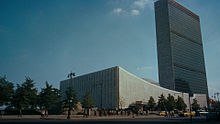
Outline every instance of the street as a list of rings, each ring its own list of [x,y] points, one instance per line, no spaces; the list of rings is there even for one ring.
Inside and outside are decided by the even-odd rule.
[[[27,123],[36,124],[48,124],[52,123],[61,124],[68,123],[85,124],[121,124],[157,124],[188,124],[186,123],[190,124],[191,123],[189,119],[177,118],[157,118],[153,119],[147,118],[148,119],[139,118],[137,119],[111,119],[93,120],[50,120],[32,119],[23,119],[19,120],[19,119],[4,120],[0,120],[0,124],[7,124],[20,123],[24,123],[29,124]],[[201,119],[197,118],[192,121],[193,124],[216,124],[220,122],[212,121],[206,121],[205,119]]]

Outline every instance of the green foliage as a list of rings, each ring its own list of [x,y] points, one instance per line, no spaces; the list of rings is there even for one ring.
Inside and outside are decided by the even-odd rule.
[[[43,109],[45,109],[49,111],[49,110],[58,109],[59,109],[58,103],[60,102],[60,97],[61,99],[60,92],[58,89],[52,87],[52,85],[49,85],[47,81],[46,84],[45,82],[46,87],[41,89],[41,92],[39,94],[39,103],[38,103],[40,108]]]
[[[90,92],[86,92],[85,96],[83,98],[82,104],[83,108],[92,108],[94,106],[94,102],[91,96],[90,97]]]
[[[151,96],[148,102],[148,106],[150,110],[154,110],[156,104],[154,98]]]
[[[168,111],[171,111],[175,109],[176,108],[176,104],[175,99],[172,95],[169,94],[167,98],[166,106]]]
[[[178,97],[176,101],[176,108],[181,111],[184,111],[185,110],[187,106],[182,98],[178,96]]]
[[[193,111],[198,111],[200,109],[200,105],[198,103],[196,99],[193,99],[192,108]]]
[[[34,84],[33,80],[28,77],[26,77],[25,82],[22,83],[22,85],[17,84],[17,88],[13,96],[12,105],[16,108],[20,110],[21,109],[36,109],[37,105],[37,90],[34,86]]]
[[[76,106],[78,101],[77,96],[74,89],[72,88],[74,87],[68,87],[65,93],[66,93],[66,99],[62,102],[64,102],[64,108],[68,108],[70,104],[70,108],[72,109],[76,109],[78,107]]]
[[[27,108],[28,104],[28,99],[26,95],[25,94],[24,88],[18,84],[17,83],[17,88],[13,96],[12,103],[11,102],[12,106],[13,106],[17,109],[20,110],[24,108]]]
[[[157,106],[159,110],[164,111],[166,110],[166,105],[167,101],[163,94],[162,93],[160,97],[159,95],[158,104],[158,106]]]
[[[22,85],[23,89],[24,87],[25,96],[27,97],[28,107],[27,109],[36,109],[37,105],[37,90],[34,86],[34,81],[28,77],[26,77],[25,81]]]
[[[14,87],[13,83],[10,82],[6,80],[6,77],[0,77],[0,106],[4,105],[8,105],[10,102],[12,98],[14,91],[13,89]]]

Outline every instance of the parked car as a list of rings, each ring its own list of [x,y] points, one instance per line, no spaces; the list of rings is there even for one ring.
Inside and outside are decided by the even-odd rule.
[[[187,112],[183,114],[185,115],[183,116],[195,116],[196,114],[196,112],[193,112],[189,113],[191,112]]]
[[[159,114],[159,115],[164,116],[168,115],[167,114],[165,111],[161,111]]]

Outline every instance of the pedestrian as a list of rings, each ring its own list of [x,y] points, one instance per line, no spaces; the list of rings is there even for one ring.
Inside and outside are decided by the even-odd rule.
[[[20,108],[19,111],[18,117],[22,118],[20,117],[22,117],[22,112]]]
[[[48,110],[45,110],[45,117],[48,117]]]
[[[175,117],[174,116],[174,112],[172,110],[171,114],[171,118]]]
[[[44,119],[45,115],[45,110],[41,110],[41,119]]]

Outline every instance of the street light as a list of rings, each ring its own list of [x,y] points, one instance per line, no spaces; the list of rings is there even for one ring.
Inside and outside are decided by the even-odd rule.
[[[73,97],[72,96],[69,100],[68,98],[68,106],[69,104],[68,109],[68,114],[67,118],[69,121],[70,117],[71,112],[70,114],[71,110],[71,105]]]
[[[71,79],[73,79],[71,78],[76,75],[74,74],[76,73],[70,72],[67,77]]]
[[[192,118],[191,105],[190,97],[194,96],[193,95],[193,93],[189,93],[189,103],[190,115],[190,121],[192,124]]]
[[[69,97],[71,98],[68,98],[68,114],[67,119],[69,120],[70,119],[71,109],[71,105],[73,97]],[[72,81],[72,77],[76,75],[74,74],[76,73],[70,72],[67,77],[70,78],[70,85]]]

